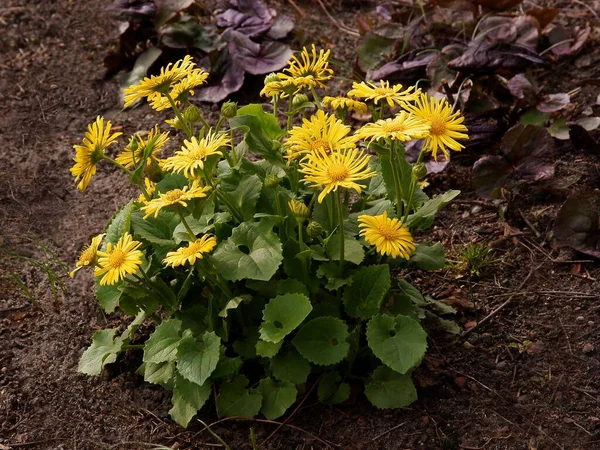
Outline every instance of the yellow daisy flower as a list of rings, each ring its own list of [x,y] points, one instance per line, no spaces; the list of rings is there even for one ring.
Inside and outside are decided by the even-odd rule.
[[[98,251],[98,266],[95,271],[95,277],[104,275],[100,281],[100,285],[113,285],[130,274],[135,274],[142,263],[143,252],[137,249],[142,243],[134,240],[129,233],[126,231],[116,244],[108,243],[106,251]]]
[[[76,272],[82,268],[86,266],[92,266],[95,264],[97,257],[97,252],[103,238],[104,238],[105,234],[100,234],[93,238],[90,244],[82,250],[78,259],[76,263],[76,268],[68,274],[72,278]]]
[[[152,197],[156,189],[156,183],[152,181],[148,178],[145,178],[144,181],[146,191],[150,197]],[[147,201],[146,197],[142,191],[137,201],[147,203]]]
[[[373,141],[377,139],[388,138],[404,142],[414,139],[424,138],[429,132],[429,124],[422,119],[406,112],[402,111],[392,118],[379,120],[377,122],[367,124],[360,128],[355,134],[361,139]]]
[[[360,83],[354,82],[352,88],[348,93],[348,97],[364,98],[369,100],[373,100],[376,105],[381,100],[386,100],[390,107],[401,104],[402,102],[414,100],[420,91],[415,91],[414,85],[402,91],[403,86],[401,84],[397,84],[390,87],[389,81],[380,80],[378,85],[371,82],[362,82]]]
[[[188,75],[188,76],[173,86],[171,90],[170,95],[177,105],[186,100],[189,95],[194,95],[194,88],[205,83],[209,75],[209,73],[201,69],[192,69]],[[166,96],[160,94],[153,97],[150,102],[150,106],[157,111],[161,111],[172,107]]]
[[[301,81],[295,82],[295,79],[288,79],[284,81],[279,80],[266,83],[260,93],[261,96],[270,97],[280,96],[282,98],[286,98],[290,95],[295,94],[300,91],[300,87],[296,85]]]
[[[218,148],[230,144],[230,138],[225,134],[221,133],[209,132],[207,136],[198,141],[196,137],[192,137],[190,141],[184,139],[184,147],[173,156],[167,159],[163,164],[163,168],[177,173],[183,172],[184,176],[190,179],[196,178],[197,170],[204,170],[204,162],[210,155],[224,155]]]
[[[187,247],[182,247],[175,251],[167,253],[166,258],[162,261],[168,266],[174,267],[184,265],[187,263],[194,265],[197,259],[203,259],[205,253],[209,253],[217,244],[216,237],[209,235],[204,235],[203,237],[189,243]]]
[[[353,148],[358,140],[357,136],[347,136],[352,129],[339,120],[335,116],[331,116],[320,110],[309,119],[304,119],[301,127],[296,126],[289,132],[289,136],[284,146],[287,154],[286,158],[293,160],[303,156],[314,152],[318,149],[322,149],[326,152],[345,149]]]
[[[182,59],[173,64],[169,64],[165,67],[161,68],[160,74],[155,76],[146,77],[137,84],[124,89],[124,107],[127,108],[131,106],[139,99],[146,98],[151,102],[155,97],[167,92],[174,84],[179,82],[186,78],[191,73],[195,63],[192,62],[191,57],[188,55]]]
[[[95,122],[88,125],[88,129],[83,140],[83,145],[75,145],[74,147],[76,154],[74,159],[75,164],[70,170],[71,174],[75,177],[75,182],[79,181],[78,189],[83,192],[87,187],[92,178],[96,173],[96,165],[104,156],[104,150],[114,143],[118,137],[123,134],[119,132],[111,134],[111,122],[107,121],[105,126],[103,117],[98,116]]]
[[[151,144],[152,146],[146,164],[150,164],[154,163],[160,166],[164,160],[157,158],[156,153],[160,152],[169,138],[169,132],[160,133],[158,126],[157,124],[149,133],[146,139],[138,134],[132,137],[129,143],[120,154],[116,156],[116,161],[127,168],[130,168],[141,163],[144,153],[145,148]]]
[[[206,197],[206,192],[210,190],[210,186],[202,186],[196,182],[191,186],[186,186],[182,189],[175,189],[168,191],[165,193],[158,193],[159,197],[148,202],[141,209],[146,213],[144,219],[154,214],[156,218],[162,208],[172,206],[180,206],[187,207],[187,202],[193,199]]]
[[[357,183],[357,181],[368,179],[376,174],[368,165],[370,159],[370,155],[361,155],[357,149],[344,150],[332,152],[328,154],[323,148],[318,148],[316,151],[308,155],[300,164],[300,168],[299,172],[303,173],[305,182],[310,182],[315,187],[319,186],[323,188],[322,192],[318,195],[318,202],[321,203],[327,194],[333,191],[337,191],[338,187],[346,188],[355,190],[360,194],[364,186]]]
[[[368,108],[366,104],[362,102],[345,97],[339,96],[335,97],[325,96],[323,99],[323,104],[328,107],[334,110],[338,110],[338,109],[351,111],[355,112],[359,114],[365,114],[368,112]]]
[[[295,79],[298,87],[306,87],[310,88],[319,87],[326,88],[323,82],[332,78],[334,71],[328,68],[328,59],[330,54],[330,50],[325,51],[321,49],[318,54],[313,43],[310,54],[308,49],[304,47],[300,54],[301,60],[295,56],[292,57],[287,68],[282,71],[287,73],[278,74],[282,81]]]
[[[438,100],[425,94],[420,94],[416,99],[414,105],[410,104],[405,104],[402,106],[416,116],[427,122],[430,126],[429,134],[426,137],[424,144],[423,149],[432,153],[433,159],[436,159],[438,150],[441,150],[448,161],[449,157],[448,149],[460,151],[465,147],[455,140],[458,139],[468,139],[467,131],[467,127],[463,124],[464,118],[459,111],[452,113],[452,106],[444,99]]]
[[[415,250],[414,242],[408,227],[403,226],[401,221],[396,218],[388,218],[386,210],[382,215],[374,216],[362,215],[358,217],[359,228],[361,228],[360,235],[363,236],[368,243],[375,246],[377,251],[383,255],[388,255],[394,258],[401,257],[408,260],[410,256]]]
[[[310,218],[310,211],[308,207],[302,202],[295,200],[288,200],[288,206],[290,210],[295,217],[298,222],[301,223]]]

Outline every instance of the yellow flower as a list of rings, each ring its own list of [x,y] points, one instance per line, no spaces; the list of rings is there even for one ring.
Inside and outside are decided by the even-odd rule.
[[[319,149],[323,149],[327,152],[338,150],[353,148],[357,142],[358,138],[354,136],[346,136],[350,133],[351,129],[333,116],[329,115],[320,110],[309,119],[303,119],[302,127],[295,126],[289,133],[289,137],[287,141],[284,145],[289,160],[293,160],[312,153]]]
[[[302,202],[294,200],[288,200],[288,206],[290,210],[295,217],[298,222],[301,223],[310,218],[310,211],[308,207]]]
[[[288,79],[284,81],[281,80],[268,82],[260,92],[261,96],[269,97],[280,96],[281,98],[285,98],[292,94],[296,93],[301,89],[294,83],[294,79]]]
[[[376,105],[381,100],[386,100],[389,106],[393,107],[400,104],[405,101],[413,101],[420,91],[415,91],[415,88],[412,86],[402,91],[403,86],[399,84],[394,85],[390,87],[389,81],[380,80],[379,85],[371,82],[362,82],[360,83],[354,82],[352,88],[348,93],[348,97],[366,98],[364,99],[373,100]]]
[[[364,186],[356,182],[367,179],[376,175],[368,165],[370,159],[370,155],[363,155],[356,149],[336,151],[328,154],[323,148],[319,148],[314,152],[308,155],[300,164],[300,168],[299,172],[305,174],[304,181],[313,183],[313,187],[319,186],[323,188],[322,192],[317,196],[320,204],[327,194],[333,191],[337,191],[338,187],[346,188],[355,190],[360,194]]]
[[[139,99],[146,98],[151,101],[156,97],[167,92],[174,84],[179,82],[186,78],[192,71],[195,64],[192,62],[191,58],[188,54],[183,60],[180,60],[173,64],[169,64],[165,67],[161,68],[160,74],[155,76],[146,77],[136,85],[132,85],[128,88],[124,89],[124,98],[125,102],[124,107],[127,108],[131,106]]]
[[[105,235],[106,234],[100,234],[93,238],[90,244],[82,250],[78,259],[76,263],[76,268],[68,274],[72,278],[76,272],[85,266],[92,266],[95,264],[97,257],[97,252],[101,242]]]
[[[154,214],[156,218],[162,208],[172,206],[180,206],[187,207],[187,202],[193,199],[206,197],[206,192],[211,189],[209,185],[205,187],[196,182],[191,186],[186,186],[181,189],[175,189],[168,191],[165,193],[158,193],[159,197],[150,201],[144,206],[141,208],[146,213],[144,219]]]
[[[468,135],[464,133],[468,131],[467,127],[463,124],[464,118],[459,111],[452,113],[452,106],[444,99],[438,100],[425,94],[420,94],[416,99],[415,104],[404,104],[403,107],[418,117],[427,122],[430,126],[430,130],[425,140],[423,150],[431,152],[435,161],[438,150],[441,150],[448,161],[449,153],[448,149],[459,151],[465,147],[456,141],[456,139],[468,139]]]
[[[317,51],[313,43],[311,54],[305,46],[300,54],[301,60],[294,56],[291,59],[288,66],[284,71],[285,73],[279,74],[280,79],[283,81],[295,79],[298,87],[306,87],[310,88],[319,87],[325,88],[323,81],[329,80],[333,75],[333,71],[328,68],[328,59],[330,54],[330,50],[324,51],[322,48],[317,55]]]
[[[150,145],[152,149],[149,149],[148,156],[146,164],[150,164],[154,163],[160,166],[162,164],[163,160],[156,157],[156,153],[160,152],[169,138],[169,133],[167,132],[160,133],[158,126],[157,124],[149,133],[146,140],[138,134],[134,135],[129,143],[120,154],[116,157],[116,161],[120,164],[128,168],[130,168],[141,163],[146,147]]]
[[[215,237],[210,235],[204,235],[203,237],[189,243],[187,247],[182,247],[175,251],[167,253],[166,258],[162,261],[168,266],[174,267],[183,265],[187,263],[193,265],[197,259],[203,259],[203,255],[210,252],[216,246],[217,242]]]
[[[366,114],[368,111],[367,105],[365,103],[345,97],[339,96],[335,97],[325,96],[323,99],[323,104],[328,107],[334,110],[338,110],[339,109],[344,110],[353,111],[359,114]]]
[[[372,216],[362,215],[358,217],[359,228],[361,228],[360,235],[363,236],[368,243],[375,246],[377,251],[383,255],[388,255],[394,258],[401,257],[408,260],[410,256],[415,250],[414,242],[408,227],[402,226],[402,222],[395,218],[388,218],[386,210],[382,215]]]
[[[194,88],[205,83],[209,75],[208,73],[201,69],[192,69],[188,75],[182,80],[173,86],[170,93],[171,97],[177,105],[186,100],[189,95],[194,95]],[[159,94],[153,97],[150,101],[151,107],[157,111],[161,111],[172,107],[167,97]]]
[[[404,142],[413,139],[417,139],[424,138],[429,133],[429,124],[422,119],[406,112],[402,111],[393,118],[379,120],[374,123],[370,123],[365,125],[356,132],[356,136],[362,139],[371,141],[383,138],[388,138]]]
[[[230,139],[226,134],[210,132],[206,136],[199,141],[193,136],[190,141],[184,139],[184,147],[173,156],[167,159],[163,164],[163,168],[177,173],[183,172],[184,176],[190,179],[196,178],[197,170],[204,170],[204,162],[210,155],[224,155],[218,148],[230,144]]]
[[[88,129],[83,140],[83,145],[74,145],[76,153],[74,160],[75,164],[70,170],[71,174],[75,177],[75,182],[80,181],[77,186],[79,190],[83,192],[87,187],[91,179],[96,173],[96,166],[98,162],[104,158],[104,150],[115,142],[117,138],[123,133],[119,132],[111,134],[111,122],[107,120],[105,128],[103,117],[98,116],[95,122],[88,125]]]
[[[151,198],[152,198],[156,188],[156,183],[152,181],[148,178],[145,178],[144,181],[146,191]],[[147,203],[147,199],[144,193],[142,192],[139,197],[137,201]]]
[[[116,244],[108,243],[106,251],[98,251],[98,263],[100,267],[96,268],[95,273],[96,277],[104,275],[100,281],[100,285],[113,285],[130,274],[135,274],[138,270],[142,262],[143,253],[138,248],[142,243],[134,240],[129,233],[126,231]]]

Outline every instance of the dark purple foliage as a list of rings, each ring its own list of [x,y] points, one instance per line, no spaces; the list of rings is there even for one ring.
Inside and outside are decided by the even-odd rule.
[[[586,190],[574,194],[570,196],[562,207],[558,214],[554,228],[554,233],[557,243],[562,246],[568,246],[582,253],[592,256],[596,258],[600,258],[600,194],[596,191]]]
[[[287,45],[274,41],[265,41],[260,44],[253,41],[245,35],[237,31],[232,31],[229,36],[229,52],[234,62],[245,71],[255,75],[265,74],[282,69],[293,54],[292,50]]]

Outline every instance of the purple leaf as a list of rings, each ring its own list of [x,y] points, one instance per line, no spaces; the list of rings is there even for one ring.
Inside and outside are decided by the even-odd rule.
[[[535,51],[528,47],[519,45],[498,43],[490,44],[483,42],[477,43],[473,40],[464,54],[448,63],[449,68],[463,72],[474,73],[492,73],[498,71],[518,72],[528,68],[533,64],[541,64],[545,62]]]
[[[570,55],[579,51],[587,40],[591,32],[590,24],[586,24],[583,28],[578,26],[571,29],[566,30],[560,25],[554,27],[547,33],[549,43],[552,48],[551,52],[556,55]]]
[[[568,246],[582,253],[592,256],[596,258],[600,258],[600,196],[598,191],[593,191],[587,190],[571,195],[562,207],[558,214],[554,228],[554,233],[557,243],[562,246]]]
[[[168,47],[175,48],[190,48],[194,47],[199,49],[206,53],[209,53],[226,45],[221,40],[214,25],[202,25],[193,19],[188,20],[180,20],[169,23],[160,28],[160,37],[162,44]]]
[[[465,48],[465,46],[457,44],[453,44],[444,47],[429,63],[426,68],[427,75],[431,83],[431,87],[437,90],[445,79],[451,86],[457,74],[456,72],[448,68],[448,62],[456,58],[461,55]]]
[[[266,32],[271,28],[275,15],[275,11],[270,9],[267,5],[260,0],[233,0],[229,3],[232,7],[216,15],[216,22],[217,26],[237,31],[250,37],[256,37]]]
[[[423,160],[427,169],[427,174],[433,174],[442,172],[448,165],[450,161],[445,159],[442,155],[438,155],[440,159],[436,161],[431,158],[431,154],[427,154]],[[423,140],[414,140],[409,142],[406,146],[406,157],[407,161],[412,163],[416,162],[423,145]]]
[[[384,65],[366,76],[370,80],[388,80],[391,82],[406,82],[422,77],[428,64],[437,57],[437,53],[432,51],[424,52],[424,48],[420,50],[414,50],[403,55],[395,60]]]
[[[146,20],[151,19],[157,14],[157,8],[155,2],[152,0],[116,0],[108,9],[111,14],[119,18],[124,18],[130,20]]]
[[[242,86],[244,82],[245,76],[244,70],[228,58],[223,67],[222,70],[223,75],[217,84],[195,89],[196,93],[195,98],[202,101],[217,103],[223,100],[232,93],[237,92]]]
[[[582,125],[576,122],[576,123],[568,123],[569,136],[572,142],[574,147],[582,151],[586,151],[600,156],[600,144],[594,139],[586,128]]]
[[[509,80],[508,84],[508,88],[511,94],[515,97],[519,99],[532,98],[537,94],[537,91],[531,82],[526,78],[524,74],[517,74]]]
[[[273,40],[277,40],[285,38],[294,28],[295,24],[294,20],[290,17],[285,15],[281,15],[276,17],[271,26],[266,36],[268,38]]]
[[[194,0],[155,0],[156,5],[158,10],[155,19],[155,25],[157,28],[163,25],[174,17],[182,11],[191,6],[194,2]]]
[[[287,64],[293,53],[289,46],[275,41],[265,41],[260,44],[253,41],[245,35],[236,31],[232,31],[230,35],[229,46],[229,52],[234,62],[245,71],[255,75],[267,74],[281,69]]]
[[[502,139],[501,146],[502,155],[486,156],[478,160],[473,167],[473,181],[476,192],[481,196],[488,198],[492,195],[494,190],[507,184],[510,179],[517,181],[535,182],[547,179],[553,176],[555,172],[555,166],[551,161],[554,145],[552,138],[546,128],[531,125],[516,125],[507,132]]]
[[[545,96],[542,100],[536,107],[537,111],[548,113],[558,111],[566,107],[570,102],[570,96],[566,93],[560,93],[556,94],[550,94]]]

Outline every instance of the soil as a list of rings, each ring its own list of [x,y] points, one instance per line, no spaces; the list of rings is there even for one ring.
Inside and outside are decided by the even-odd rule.
[[[273,423],[222,421],[211,428],[234,449],[250,449],[250,427],[265,449],[315,449],[336,447],[346,449],[556,449],[585,450],[600,449],[600,266],[596,260],[552,247],[550,236],[555,215],[567,194],[531,195],[523,188],[504,212],[495,202],[477,200],[470,185],[470,167],[482,150],[473,149],[455,158],[446,171],[432,178],[432,190],[461,189],[464,194],[438,217],[432,239],[442,240],[450,260],[455,260],[466,242],[492,243],[496,260],[477,277],[465,276],[464,271],[448,270],[413,275],[411,280],[423,291],[459,306],[458,320],[463,329],[512,298],[498,314],[463,338],[431,332],[429,354],[414,375],[420,399],[408,408],[392,411],[376,410],[359,394],[353,402],[336,407],[319,404],[312,393],[280,430]],[[106,14],[103,0],[4,0],[0,8],[0,217],[2,252],[16,251],[27,256],[42,257],[41,244],[70,266],[80,248],[102,229],[115,210],[134,194],[123,178],[109,169],[103,169],[83,195],[76,191],[70,173],[73,144],[79,142],[88,123],[101,113],[128,134],[151,127],[158,119],[145,108],[122,112],[116,80],[104,80],[103,57],[116,36],[116,23]],[[139,356],[127,353],[101,377],[93,378],[76,373],[77,362],[95,330],[121,324],[119,315],[104,316],[94,300],[92,275],[81,273],[73,280],[65,276],[66,291],[53,298],[45,275],[8,257],[2,265],[0,296],[0,449],[144,449],[154,444],[181,449],[219,448],[216,440],[195,420],[186,431],[169,420],[170,397],[163,389],[147,384],[134,372]],[[580,86],[580,79],[598,77],[599,41],[592,39],[579,55],[536,73],[548,92],[565,92]],[[315,4],[301,4],[308,14],[299,26],[321,45],[331,46],[336,57],[352,67],[357,39],[335,29]],[[558,142],[558,164],[565,174],[579,173],[579,185],[599,186],[599,157],[574,149],[569,142]],[[554,2],[573,23],[600,22],[581,2]],[[15,285],[7,282],[11,269],[22,276],[36,300],[32,303]],[[357,6],[332,7],[336,18],[352,23]],[[577,102],[595,101],[594,93],[584,89]],[[208,424],[218,420],[210,409],[200,418]],[[574,60],[586,57],[585,64],[573,72]]]

